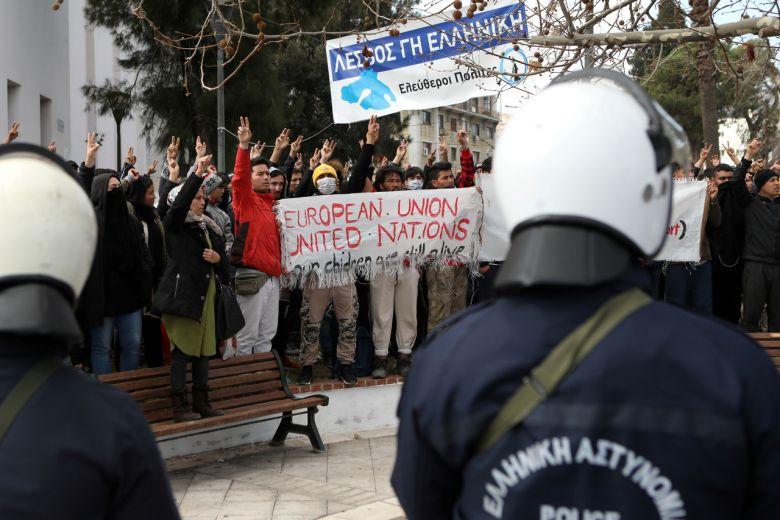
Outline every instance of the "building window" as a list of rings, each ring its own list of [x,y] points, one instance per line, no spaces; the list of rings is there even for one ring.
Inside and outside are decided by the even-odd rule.
[[[432,121],[432,117],[431,112],[427,111],[422,111],[422,123],[426,125],[431,125]]]
[[[40,142],[41,146],[47,146],[52,139],[53,135],[52,122],[52,100],[44,96],[40,96]]]
[[[445,130],[444,116],[440,114],[439,113],[438,118],[440,132],[444,132]]]
[[[490,111],[491,105],[491,99],[490,97],[486,97],[484,98],[483,99],[483,110]]]
[[[489,139],[493,139],[494,137],[494,129],[492,126],[488,125],[484,128],[486,128],[487,136]]]
[[[457,158],[457,148],[455,147],[451,147],[450,150],[450,162],[456,162]]]
[[[455,118],[450,118],[450,130],[453,132],[457,132],[457,119]]]
[[[475,137],[479,137],[480,135],[480,125],[478,124],[473,124],[472,127],[472,135]]]
[[[471,111],[475,113],[478,111],[478,99],[472,99],[470,105]]]
[[[431,152],[432,148],[432,144],[428,142],[422,142],[422,146],[423,154],[427,157]]]
[[[6,127],[10,127],[11,123],[20,120],[21,113],[20,99],[21,95],[20,91],[22,86],[10,80],[7,80],[7,107],[8,121]]]
[[[478,151],[474,151],[473,154],[473,159],[475,164],[478,164],[480,161],[480,152]]]

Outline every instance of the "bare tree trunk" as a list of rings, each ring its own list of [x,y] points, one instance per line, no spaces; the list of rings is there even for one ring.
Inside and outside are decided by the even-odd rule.
[[[697,51],[697,67],[702,127],[702,133],[705,143],[712,145],[712,154],[719,153],[718,111],[716,95],[716,83],[718,74],[713,62],[713,58],[716,48],[715,42],[705,41],[699,44]],[[706,26],[710,24],[708,0],[691,0],[692,14],[697,26]],[[700,149],[702,143],[691,144],[696,149]]]

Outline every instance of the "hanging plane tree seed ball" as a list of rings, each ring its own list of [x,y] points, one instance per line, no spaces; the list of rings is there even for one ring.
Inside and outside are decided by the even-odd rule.
[[[515,51],[519,51],[520,49],[519,45],[514,45],[513,48]]]
[[[453,18],[456,20],[458,20],[462,18],[462,14],[460,10],[456,10],[453,14]]]
[[[252,20],[257,23],[258,22],[261,20],[261,16],[259,12],[256,12],[252,14]]]
[[[363,63],[363,67],[368,68],[370,67],[370,62],[367,58]]]
[[[232,45],[228,45],[225,49],[225,54],[229,57],[230,57],[235,53],[235,49]]]
[[[227,47],[228,43],[227,39],[223,38],[218,43],[220,48],[224,49]]]
[[[407,25],[408,20],[405,18],[404,18],[400,20],[400,23],[405,25],[406,23]]]
[[[462,7],[462,2],[459,0],[455,0],[453,3],[453,7],[456,9],[461,9]]]
[[[534,57],[538,59],[539,57],[540,59],[541,55],[539,51],[535,51],[537,52],[534,52]]]

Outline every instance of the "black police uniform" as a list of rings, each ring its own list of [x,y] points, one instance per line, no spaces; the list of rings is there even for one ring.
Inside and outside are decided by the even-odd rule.
[[[485,518],[571,520],[716,519],[780,519],[780,381],[773,365],[761,349],[737,329],[656,301],[638,310],[615,328],[531,415],[483,453],[475,449],[487,427],[524,378],[562,338],[590,317],[608,298],[632,286],[649,287],[647,276],[636,267],[620,280],[589,289],[528,289],[453,317],[434,338],[417,353],[399,405],[398,454],[391,482],[409,518]]]
[[[127,394],[105,385],[74,369],[63,366],[42,385],[16,417],[0,444],[0,519],[179,519],[178,514],[156,443],[138,406]],[[51,341],[0,335],[0,403],[26,371],[44,355],[64,355],[64,348],[51,348]]]

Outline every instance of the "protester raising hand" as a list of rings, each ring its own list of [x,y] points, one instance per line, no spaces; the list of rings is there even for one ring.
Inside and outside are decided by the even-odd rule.
[[[298,170],[302,170],[303,166],[303,164],[302,153],[297,153],[297,159],[294,164],[294,168]]]
[[[408,140],[402,139],[398,147],[397,148],[395,157],[392,162],[398,165],[402,164],[405,157],[406,157],[408,144]]]
[[[444,135],[439,136],[438,151],[439,161],[447,161],[447,148],[446,139]]]
[[[749,143],[744,156],[745,159],[752,160],[758,152],[761,147],[762,143],[759,139],[754,139]]]
[[[252,133],[250,129],[250,123],[248,117],[240,116],[240,125],[237,130],[237,134],[239,141],[239,147],[245,150],[249,150],[250,146],[250,141],[252,137]]]
[[[195,175],[201,177],[207,172],[212,160],[212,155],[205,155],[196,159],[196,164]]]
[[[728,142],[727,141],[727,145],[726,152],[729,157],[734,164],[734,165],[738,165],[740,161],[736,153],[735,149],[730,146]]]
[[[335,140],[328,140],[326,139],[322,145],[320,163],[323,164],[328,162],[331,158],[335,150],[336,144]]]
[[[252,147],[250,153],[250,159],[253,159],[257,157],[261,157],[264,150],[266,146],[265,142],[261,142],[257,141]]]
[[[196,159],[206,156],[207,149],[205,140],[201,140],[200,136],[196,136],[195,153],[196,151]]]
[[[369,121],[368,126],[366,137],[366,144],[375,145],[379,139],[380,133],[380,126],[377,120],[377,115],[372,115]]]
[[[713,180],[709,180],[707,186],[707,190],[710,202],[710,203],[714,203],[717,199],[719,193],[718,186]]]
[[[134,167],[137,161],[137,157],[134,154],[134,149],[133,147],[129,147],[127,154],[124,161]]]
[[[5,138],[4,139],[2,144],[9,144],[15,140],[19,136],[19,132],[20,122],[14,121],[11,125]]]
[[[50,141],[47,147],[50,152],[55,153],[56,153],[57,149],[55,140],[51,140],[53,141]]]
[[[168,161],[172,160],[176,161],[178,158],[181,141],[181,139],[171,135],[171,142],[166,151],[166,158]]]
[[[85,159],[84,164],[87,168],[91,168],[95,166],[97,153],[101,146],[101,144],[96,141],[96,133],[92,132],[87,134],[87,146],[86,155]]]
[[[700,151],[698,159],[694,166],[700,169],[704,166],[708,156],[713,145],[705,143],[704,147]]]
[[[457,140],[459,144],[461,150],[469,150],[469,141],[468,132],[464,129],[460,129],[457,133]]]
[[[169,176],[168,180],[172,183],[178,183],[180,175],[180,168],[178,162],[174,159],[168,159],[167,163],[169,172]]]
[[[313,171],[317,166],[320,162],[321,154],[320,148],[316,148],[309,162],[309,169]]]
[[[148,167],[147,171],[147,175],[151,176],[153,174],[156,172],[156,169],[158,165],[158,160],[154,160],[151,166]]]
[[[303,135],[299,135],[290,145],[290,152],[289,157],[295,158],[300,152],[302,147]]]

